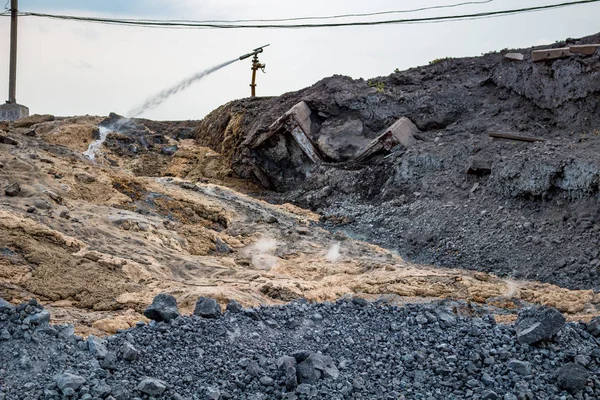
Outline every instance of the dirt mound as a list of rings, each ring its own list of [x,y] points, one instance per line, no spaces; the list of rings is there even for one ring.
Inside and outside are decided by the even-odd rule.
[[[276,98],[240,100],[217,109],[200,123],[196,132],[197,143],[224,154],[235,173],[280,193],[266,195],[271,202],[290,202],[319,212],[326,227],[398,251],[402,256],[416,262],[491,272],[507,277],[555,283],[569,288],[600,290],[600,217],[598,213],[600,168],[597,156],[600,146],[600,51],[592,55],[577,54],[560,59],[532,63],[529,50],[506,50],[474,58],[435,60],[428,65],[365,81],[334,75],[308,88]],[[408,147],[400,145],[357,162],[353,159],[400,117],[407,117],[416,125],[415,144]],[[315,163],[291,133],[272,133],[272,123],[303,100],[311,111],[306,136],[323,161]],[[534,138],[535,142],[494,139],[488,135],[497,132]],[[600,42],[600,34],[551,46],[556,47]],[[507,52],[523,52],[524,61],[514,61],[505,57]]]
[[[443,270],[409,263],[387,250],[318,227],[320,216],[290,204],[274,205],[242,193],[257,188],[232,174],[226,157],[204,147],[198,147],[187,139],[177,139],[170,122],[165,124],[136,121],[137,126],[115,133],[112,143],[103,146],[94,163],[81,154],[97,135],[97,124],[102,124],[103,118],[83,117],[42,122],[27,128],[8,128],[7,139],[0,143],[0,185],[3,189],[0,209],[0,296],[15,303],[35,296],[51,310],[55,322],[76,324],[78,332],[99,334],[125,328],[143,318],[140,312],[158,292],[173,293],[184,312],[190,312],[199,296],[213,296],[223,303],[232,298],[245,305],[280,303],[299,298],[314,300],[334,300],[344,295],[355,294],[375,298],[385,295],[399,302],[426,301],[436,298],[453,298],[501,305],[509,310],[530,302],[553,305],[577,318],[595,315],[597,299],[592,291],[568,291],[552,285],[505,280],[492,275],[447,269]],[[173,154],[163,152],[163,146],[150,146],[139,154],[124,151],[134,135],[139,143],[146,136],[157,136],[162,133],[176,150]],[[139,166],[144,157],[162,158],[161,167],[144,176]]]

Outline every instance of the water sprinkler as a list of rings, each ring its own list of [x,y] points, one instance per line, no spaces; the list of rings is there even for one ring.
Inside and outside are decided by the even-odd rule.
[[[252,73],[252,77],[250,86],[251,88],[251,97],[256,97],[256,73],[259,68],[264,74],[266,65],[266,64],[259,63],[258,54],[263,52],[263,49],[269,45],[268,43],[267,45],[261,46],[255,49],[251,52],[246,54],[239,57],[240,60],[243,60],[252,56],[253,56],[252,61],[252,68],[251,66]]]

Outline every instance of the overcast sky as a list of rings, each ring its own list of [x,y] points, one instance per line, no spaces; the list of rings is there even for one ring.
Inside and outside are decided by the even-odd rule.
[[[104,25],[26,17],[20,18],[17,100],[30,108],[31,113],[48,113],[56,115],[105,115],[112,111],[124,114],[144,102],[146,98],[197,72],[241,55],[260,45],[271,44],[260,57],[267,65],[265,75],[259,72],[257,92],[259,96],[276,95],[306,87],[327,76],[342,74],[365,79],[389,74],[396,68],[402,69],[425,64],[436,58],[473,56],[489,51],[550,43],[567,38],[593,34],[599,31],[600,2],[535,13],[480,20],[431,24],[280,30],[161,29]],[[306,0],[293,2],[288,0],[101,0],[20,0],[19,10],[77,15],[166,19],[223,19],[274,18],[397,10],[456,3],[464,0]],[[154,119],[200,119],[213,109],[231,100],[248,96],[252,62],[248,59],[233,64],[198,82],[142,116]],[[399,14],[380,18],[408,18],[469,13],[560,3],[565,0],[496,0],[487,4],[409,14]],[[8,97],[8,63],[10,18],[0,17],[0,55],[0,88],[0,96]]]

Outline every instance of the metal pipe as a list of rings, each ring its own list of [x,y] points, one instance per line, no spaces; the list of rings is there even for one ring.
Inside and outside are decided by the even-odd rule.
[[[10,56],[9,79],[9,92],[8,103],[16,103],[16,84],[17,62],[17,24],[18,4],[18,0],[11,0],[11,21],[10,44]]]
[[[239,57],[240,60],[243,60],[252,56],[254,56],[260,53],[262,53],[264,48],[270,45],[271,44],[269,44],[258,47],[251,52],[246,54]]]

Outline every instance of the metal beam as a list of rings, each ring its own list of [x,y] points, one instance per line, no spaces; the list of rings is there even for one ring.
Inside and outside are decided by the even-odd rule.
[[[11,20],[10,43],[10,56],[9,79],[9,92],[8,103],[16,103],[16,84],[17,62],[17,25],[18,17],[17,19],[18,9],[18,0],[11,0]]]

